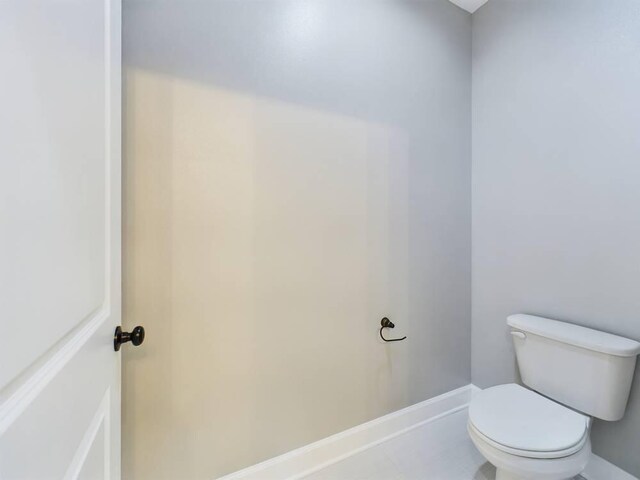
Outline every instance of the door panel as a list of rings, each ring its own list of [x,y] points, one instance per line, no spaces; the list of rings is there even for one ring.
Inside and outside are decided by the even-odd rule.
[[[4,386],[72,328],[103,308],[105,287],[105,199],[105,87],[105,37],[104,0],[52,1],[12,1],[0,5],[0,69],[3,87],[0,91],[0,102],[4,111],[0,116],[0,210],[3,233],[0,240],[3,267],[0,271],[3,316],[6,320],[0,340],[0,348],[11,360],[0,365],[0,387]]]
[[[109,479],[109,473],[106,469],[108,464],[108,454],[104,449],[106,444],[105,439],[105,430],[104,423],[101,423],[92,442],[82,465],[81,470],[77,477],[80,480],[84,480]]]
[[[0,310],[3,331],[0,337],[0,479],[118,479],[120,475],[120,354],[113,352],[113,332],[120,319],[120,0],[6,0],[0,2],[0,105],[0,259]]]
[[[94,442],[93,433],[105,422],[101,419],[110,413],[105,409],[119,399],[112,398],[111,385],[104,381],[113,375],[111,357],[117,356],[110,345],[110,338],[114,335],[106,321],[103,326],[91,336],[81,349],[17,417],[0,438],[0,479],[63,479],[68,471],[80,472],[84,458]],[[25,461],[29,457],[38,461]]]

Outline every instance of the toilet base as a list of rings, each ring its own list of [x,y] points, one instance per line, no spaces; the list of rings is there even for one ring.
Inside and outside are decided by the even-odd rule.
[[[518,476],[507,471],[502,469],[497,468],[496,473],[495,480],[522,480],[522,477]]]
[[[497,467],[496,472],[495,480],[528,480],[521,476],[512,473],[503,469],[498,468]],[[568,479],[564,479],[567,480],[571,480],[569,477]]]

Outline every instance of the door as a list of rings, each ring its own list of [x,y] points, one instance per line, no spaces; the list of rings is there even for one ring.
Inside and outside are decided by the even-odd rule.
[[[113,348],[114,330],[120,319],[120,0],[1,0],[0,5],[0,479],[116,479],[120,477],[120,355]]]

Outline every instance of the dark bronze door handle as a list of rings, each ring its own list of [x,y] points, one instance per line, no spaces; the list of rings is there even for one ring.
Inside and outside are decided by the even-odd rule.
[[[114,337],[114,350],[119,351],[122,344],[130,341],[134,346],[138,346],[143,343],[145,336],[145,329],[141,326],[137,326],[130,332],[124,332],[119,325],[115,330]]]

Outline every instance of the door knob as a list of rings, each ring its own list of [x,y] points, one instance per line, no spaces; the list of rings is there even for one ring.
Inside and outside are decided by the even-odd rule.
[[[130,332],[124,332],[119,325],[115,330],[114,337],[114,350],[119,351],[122,344],[130,341],[134,346],[138,346],[143,343],[145,336],[145,329],[141,326],[137,326]]]

